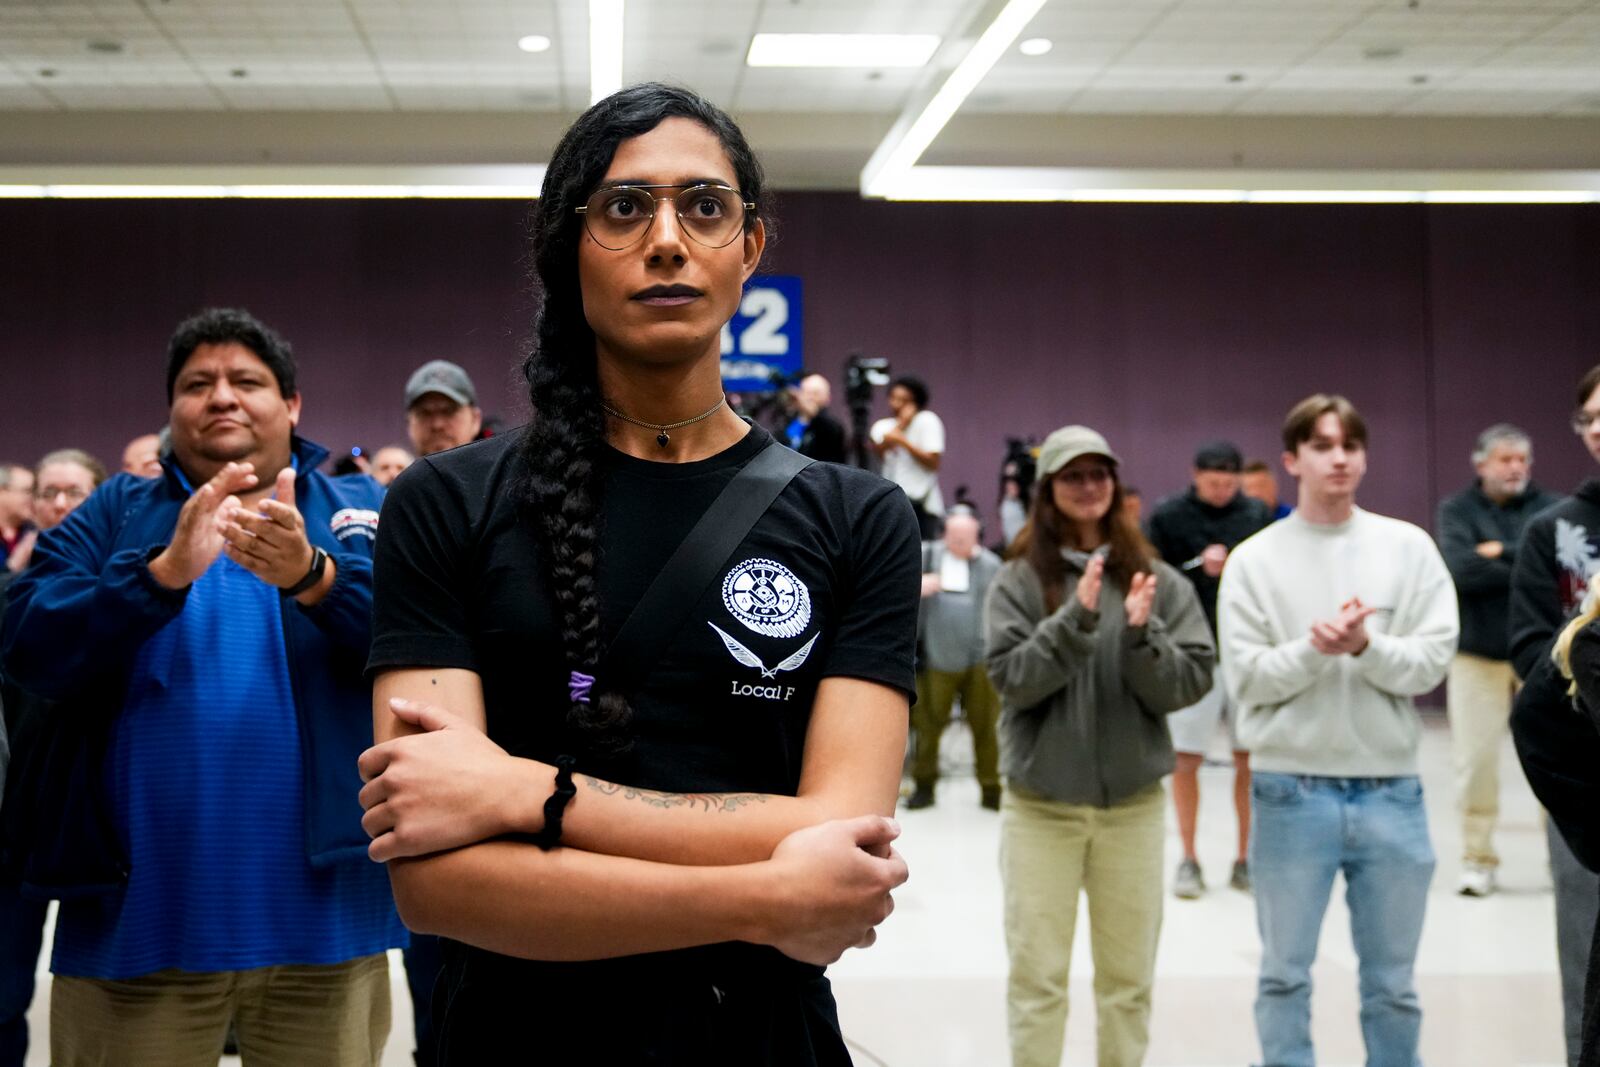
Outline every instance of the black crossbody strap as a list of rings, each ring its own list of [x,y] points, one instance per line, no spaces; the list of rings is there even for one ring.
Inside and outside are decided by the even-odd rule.
[[[630,695],[644,682],[658,657],[680,632],[703,592],[757,522],[795,476],[815,461],[773,441],[752,459],[720,493],[655,578],[604,653],[596,676],[596,688]]]

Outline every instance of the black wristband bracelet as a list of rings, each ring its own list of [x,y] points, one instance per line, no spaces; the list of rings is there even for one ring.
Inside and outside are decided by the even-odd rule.
[[[300,595],[313,587],[322,580],[325,573],[328,561],[328,554],[318,546],[312,545],[313,556],[307,573],[296,583],[281,590],[284,596],[292,597]]]
[[[572,779],[572,771],[576,761],[573,756],[563,755],[556,758],[555,765],[557,769],[554,792],[546,801],[543,808],[544,822],[542,829],[532,837],[533,843],[546,852],[560,844],[564,812],[567,805],[575,795],[576,789]]]

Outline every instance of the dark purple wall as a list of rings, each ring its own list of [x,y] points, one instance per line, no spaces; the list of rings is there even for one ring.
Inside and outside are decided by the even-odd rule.
[[[925,377],[950,433],[945,496],[964,483],[988,507],[1005,435],[1041,435],[1069,421],[1095,425],[1125,457],[1128,478],[1153,498],[1182,486],[1197,442],[1231,435],[1248,454],[1275,457],[1277,425],[1290,403],[1315,390],[1345,391],[1368,417],[1374,440],[1364,505],[1427,523],[1435,500],[1471,477],[1466,458],[1475,432],[1495,420],[1519,421],[1537,438],[1539,480],[1565,490],[1593,466],[1565,428],[1573,382],[1600,354],[1600,206],[1530,207],[1039,205],[891,205],[834,193],[786,195],[767,265],[805,278],[807,363],[835,379],[846,352],[858,349]],[[0,201],[0,360],[7,401],[0,427],[0,456],[30,462],[49,448],[81,444],[113,461],[124,441],[165,421],[161,370],[166,339],[179,318],[206,304],[243,305],[287,335],[301,360],[306,435],[335,447],[402,440],[401,390],[408,371],[429,357],[455,358],[476,377],[486,408],[517,423],[526,416],[513,370],[535,306],[526,281],[526,206],[501,202]]]

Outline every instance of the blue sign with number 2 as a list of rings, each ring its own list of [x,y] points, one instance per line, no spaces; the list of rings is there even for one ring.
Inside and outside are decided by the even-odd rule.
[[[722,376],[725,390],[736,392],[763,392],[776,390],[775,375],[786,381],[797,375],[803,366],[802,325],[802,282],[799,276],[757,275],[746,284],[739,309],[730,322],[723,327],[721,337]]]

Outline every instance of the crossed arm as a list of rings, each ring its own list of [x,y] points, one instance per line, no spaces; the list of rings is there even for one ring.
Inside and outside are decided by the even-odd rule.
[[[546,852],[503,836],[540,830],[555,774],[551,765],[509,756],[487,737],[480,679],[464,670],[396,670],[381,674],[374,688],[376,745],[362,756],[364,825],[373,837],[373,859],[388,861],[397,903],[408,925],[508,954],[551,960],[592,959],[732,940],[769,944],[800,960],[829,963],[850,946],[870,944],[874,928],[892,909],[891,890],[906,879],[905,865],[889,846],[899,829],[886,817],[893,811],[906,726],[906,699],[886,687],[855,679],[829,678],[820,685],[807,738],[798,793],[795,797],[751,793],[683,794],[641,790],[580,775],[563,821],[563,847]]]

